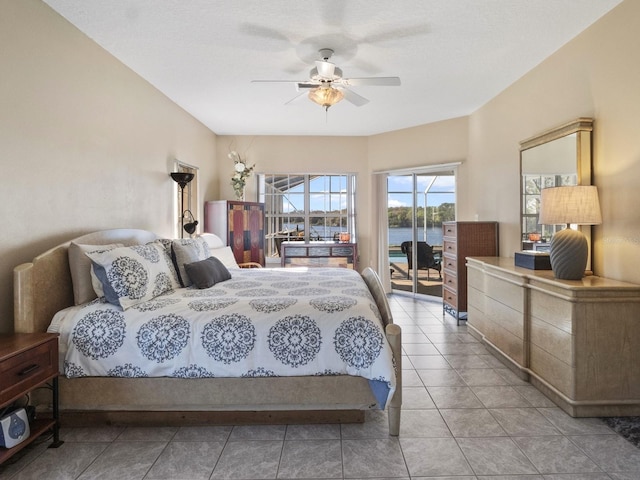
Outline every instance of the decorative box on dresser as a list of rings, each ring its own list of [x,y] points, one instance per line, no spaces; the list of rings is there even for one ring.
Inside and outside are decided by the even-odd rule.
[[[238,263],[256,262],[264,267],[265,263],[264,246],[265,242],[264,229],[264,203],[222,200],[205,202],[205,214],[204,231],[218,235],[231,248]]]
[[[531,270],[515,266],[513,258],[467,258],[468,272],[468,331],[480,339],[523,379],[528,380],[570,415],[578,417],[640,415],[640,301],[640,286],[595,276],[586,276],[579,280],[557,280],[551,270]]]
[[[53,443],[49,446],[56,448],[63,443],[59,438],[58,411],[58,335],[50,333],[23,333],[11,335],[0,335],[0,411],[25,397],[33,390],[51,382],[52,406],[52,417],[37,418],[29,424],[30,436],[11,448],[0,448],[0,463],[2,463],[47,431],[53,431]]]
[[[467,312],[467,274],[465,260],[466,256],[498,256],[498,222],[465,222],[453,221],[451,222],[443,222],[443,256],[442,260],[443,274],[443,312],[447,312],[455,316],[459,324],[461,313]]]

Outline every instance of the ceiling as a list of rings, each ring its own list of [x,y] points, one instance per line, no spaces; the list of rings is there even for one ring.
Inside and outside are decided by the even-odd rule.
[[[623,0],[419,0],[306,0],[43,0],[84,33],[216,133],[222,135],[371,135],[471,114]],[[255,83],[251,80],[307,80],[321,47],[335,50],[331,61],[341,68],[345,78],[399,76],[401,86],[352,86],[353,91],[371,101],[360,108],[344,100],[326,110],[296,91],[295,83]]]

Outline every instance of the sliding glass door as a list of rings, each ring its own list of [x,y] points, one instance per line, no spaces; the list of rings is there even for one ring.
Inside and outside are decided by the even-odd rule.
[[[442,253],[442,221],[455,220],[455,175],[453,170],[435,172],[387,174],[388,247],[388,254],[392,289],[435,296],[442,296],[442,282],[440,261]]]

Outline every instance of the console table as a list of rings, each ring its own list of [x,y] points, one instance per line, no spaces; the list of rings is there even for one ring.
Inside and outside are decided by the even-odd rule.
[[[570,415],[577,417],[633,415],[640,415],[640,286],[595,276],[587,276],[580,280],[556,280],[550,270],[531,270],[514,266],[514,259],[501,257],[468,257],[467,261],[468,295],[468,314],[467,327],[470,333],[479,338],[522,378],[528,380]]]
[[[294,266],[339,267],[357,269],[357,243],[341,243],[330,241],[316,241],[312,242],[290,241],[286,241],[281,243],[281,263],[282,267]]]

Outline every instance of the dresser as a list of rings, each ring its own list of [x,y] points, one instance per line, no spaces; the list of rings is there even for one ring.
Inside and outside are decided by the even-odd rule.
[[[265,243],[264,224],[264,203],[222,200],[220,201],[206,201],[205,206],[204,231],[218,236],[230,246],[238,263],[254,262],[264,266],[265,260],[264,247]]]
[[[514,266],[514,258],[492,257],[467,258],[468,274],[468,315],[467,326],[469,333],[479,338],[509,367],[523,379],[528,380],[570,415],[579,417],[633,415],[640,415],[640,286],[595,276],[586,276],[579,280],[556,280],[550,270],[531,270]]]
[[[286,241],[281,244],[281,267],[296,266],[338,267],[357,269],[357,243],[341,243],[326,241],[307,242],[291,241]]]
[[[58,409],[58,335],[49,333],[31,333],[28,334],[0,335],[0,410],[16,401],[21,400],[30,392],[35,389],[51,382],[52,408],[51,416],[47,417],[43,414],[29,423],[30,436],[10,449],[0,448],[0,464],[35,440],[42,434],[48,431],[53,431],[53,443],[49,446],[58,448],[63,442],[59,440]]]
[[[498,222],[455,222],[443,222],[443,255],[442,259],[443,285],[443,312],[447,312],[456,317],[458,325],[467,310],[467,274],[465,260],[466,256],[498,256]]]

